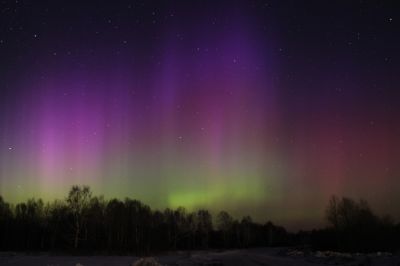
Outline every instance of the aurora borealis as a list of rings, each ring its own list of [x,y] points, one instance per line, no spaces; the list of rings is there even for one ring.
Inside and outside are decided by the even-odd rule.
[[[73,4],[69,1],[22,1],[3,1],[0,5],[0,195],[12,202],[38,197],[48,200],[63,198],[72,184],[89,184],[95,194],[121,198],[127,197],[136,198],[156,208],[185,206],[190,209],[204,207],[215,211],[225,209],[238,216],[249,214],[259,220],[269,219],[291,227],[319,225],[330,194],[365,198],[379,211],[400,218],[398,206],[400,191],[400,140],[399,13],[390,1],[342,2],[329,3],[290,1],[118,1]]]

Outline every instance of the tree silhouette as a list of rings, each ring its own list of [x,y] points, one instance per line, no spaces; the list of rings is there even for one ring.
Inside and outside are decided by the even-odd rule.
[[[0,196],[0,250],[34,251],[38,250],[63,252],[70,251],[77,253],[93,252],[127,254],[127,253],[146,254],[171,250],[187,250],[217,248],[246,248],[250,247],[306,244],[316,249],[330,248],[349,251],[394,250],[399,247],[400,225],[395,223],[391,217],[387,216],[381,218],[375,215],[366,201],[357,201],[347,198],[331,197],[326,210],[326,217],[331,226],[324,229],[301,232],[296,234],[288,233],[285,229],[270,222],[263,224],[253,221],[249,215],[237,220],[225,211],[220,211],[216,217],[214,227],[211,213],[204,209],[189,211],[181,207],[176,209],[154,210],[137,200],[127,198],[123,200],[117,199],[106,199],[92,195],[89,187],[73,186],[64,200],[57,200],[46,204],[40,199],[30,199],[12,206]]]
[[[339,200],[334,194],[330,199],[326,211],[326,219],[332,224],[335,229],[337,229],[339,225]]]
[[[9,236],[10,232],[12,219],[13,215],[10,205],[4,201],[2,197],[0,195],[0,248],[5,248],[7,243],[7,239],[11,236]]]
[[[381,218],[374,214],[367,201],[361,199],[358,202],[350,198],[344,197],[340,199],[335,196],[332,196],[326,210],[326,220],[330,223],[335,234],[336,242],[336,247],[339,249],[351,251],[361,250],[365,251],[374,250],[380,246],[383,247],[387,246],[386,242],[390,241],[391,237],[382,237],[394,228],[394,223],[390,222],[391,218],[387,218],[388,216]]]
[[[206,210],[199,210],[197,213],[197,231],[199,238],[201,247],[207,249],[209,244],[209,242],[210,234],[213,228],[212,225],[212,218],[210,213]]]
[[[73,186],[69,192],[67,199],[68,206],[72,213],[74,221],[74,248],[77,250],[82,230],[84,226],[84,216],[91,198],[92,194],[88,186],[79,187],[81,186]],[[85,239],[88,237],[86,235]]]
[[[231,215],[225,211],[221,211],[217,216],[217,229],[222,233],[223,239],[223,244],[225,248],[229,247],[229,243],[231,242],[230,236],[232,233],[233,227],[233,223],[234,221]]]

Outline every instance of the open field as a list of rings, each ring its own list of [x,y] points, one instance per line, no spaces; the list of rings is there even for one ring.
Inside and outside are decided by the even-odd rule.
[[[375,265],[400,266],[400,257],[389,254],[357,255],[344,254],[346,255],[331,255],[324,253],[303,254],[302,252],[290,251],[284,248],[256,248],[258,249],[236,250],[232,250],[220,252],[206,251],[184,252],[176,252],[164,255],[154,257],[161,265],[188,266],[202,265],[206,266],[220,266],[224,265],[239,266],[250,266],[271,265],[282,266],[297,265],[302,266],[333,265]],[[78,265],[89,266],[124,266],[133,265],[140,257],[128,256],[55,256],[44,254],[35,256],[11,253],[2,253],[0,256],[0,265],[9,266],[74,266]]]

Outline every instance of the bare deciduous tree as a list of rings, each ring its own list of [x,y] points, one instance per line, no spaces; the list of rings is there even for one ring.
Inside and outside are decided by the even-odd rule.
[[[84,219],[84,214],[90,201],[92,194],[88,186],[79,187],[81,186],[73,186],[69,192],[67,199],[67,203],[73,216],[74,220],[74,248],[77,249],[79,244],[80,237],[82,230]]]

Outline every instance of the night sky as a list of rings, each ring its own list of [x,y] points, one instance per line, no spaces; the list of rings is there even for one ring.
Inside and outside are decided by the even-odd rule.
[[[324,209],[331,194],[367,199],[379,214],[389,213],[399,220],[400,184],[400,10],[392,1],[89,1],[66,1],[2,0],[0,6],[0,192],[7,201],[16,202],[33,197],[49,200],[65,197],[72,184],[89,184],[96,195],[137,198],[155,208],[184,206],[190,210],[202,207],[215,211],[225,209],[238,217],[249,214],[257,221],[270,220],[294,228],[318,226],[323,223]]]

